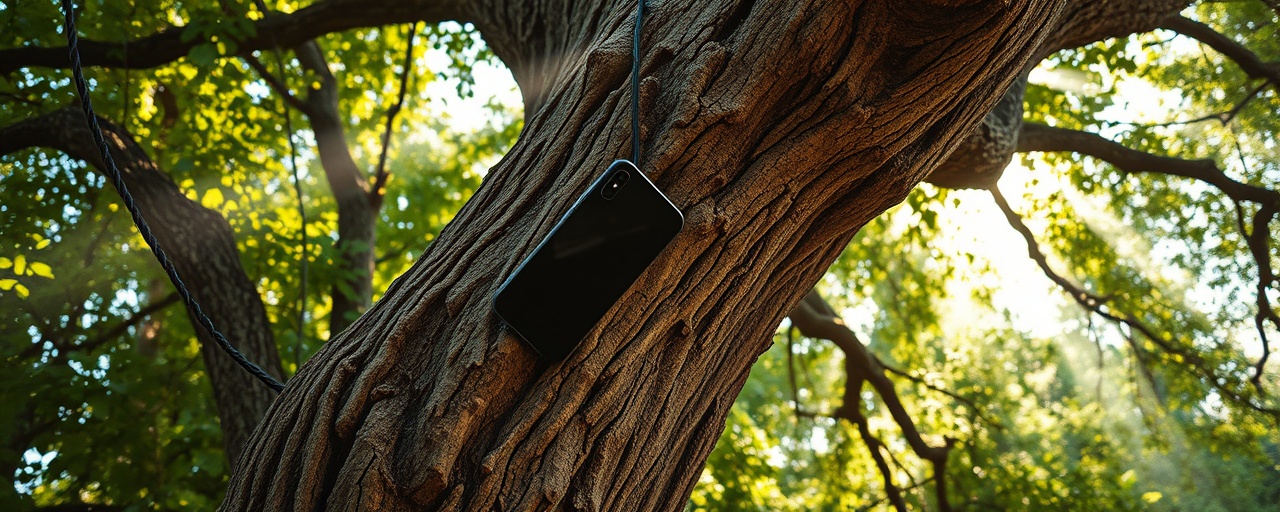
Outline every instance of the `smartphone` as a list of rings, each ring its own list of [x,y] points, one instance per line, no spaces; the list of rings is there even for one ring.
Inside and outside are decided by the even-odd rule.
[[[583,194],[531,254],[501,286],[494,295],[493,308],[499,317],[543,358],[553,361],[564,359],[680,231],[684,220],[678,208],[629,160],[616,160]]]

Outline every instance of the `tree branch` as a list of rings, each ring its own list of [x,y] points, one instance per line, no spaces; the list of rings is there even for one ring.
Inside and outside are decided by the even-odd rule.
[[[1159,27],[1170,30],[1204,43],[1233,61],[1250,77],[1256,79],[1263,79],[1272,84],[1280,86],[1280,62],[1265,62],[1255,53],[1229,37],[1218,32],[1208,25],[1179,15],[1175,15],[1166,19]]]
[[[385,167],[393,124],[404,103],[407,91],[407,84],[413,63],[412,58],[414,43],[417,33],[417,22],[409,26],[407,32],[407,43],[401,72],[398,96],[396,102],[387,111],[384,131],[381,141],[381,149],[372,186],[371,193],[379,197],[383,196],[388,174]]]
[[[1020,133],[1017,150],[1021,152],[1073,152],[1101,159],[1127,172],[1164,174],[1196,179],[1217,187],[1230,197],[1238,201],[1249,201],[1262,204],[1280,204],[1280,193],[1271,190],[1242,183],[1228,176],[1210,159],[1192,160],[1156,155],[1132,149],[1093,133],[1049,126],[1037,123],[1025,123]]]
[[[798,419],[800,416],[800,406],[798,394],[798,386],[795,372],[794,357],[794,334],[797,328],[793,325],[788,327],[786,339],[787,359],[787,369],[789,385],[791,393],[793,409]]]
[[[1084,46],[1090,43],[1137,33],[1145,33],[1157,28],[1164,19],[1179,12],[1192,3],[1190,0],[1141,0],[1143,1],[1069,2],[1054,32],[1045,39],[1032,62],[1036,62],[1060,50]]]
[[[34,512],[115,512],[124,510],[124,506],[82,503],[71,503],[67,504],[53,505],[36,508]]]
[[[846,397],[850,396],[850,390],[855,398],[852,400],[859,406],[850,408],[846,411],[836,413],[841,417],[855,424],[875,463],[883,479],[887,498],[898,512],[906,512],[907,508],[900,489],[894,483],[892,479],[892,472],[881,450],[884,444],[870,431],[868,419],[860,412],[860,391],[863,380],[857,380],[851,377],[845,391]]]
[[[859,512],[868,512],[875,509],[879,505],[888,499],[887,497],[883,498],[879,498],[871,502],[856,509]],[[933,481],[932,476],[918,481],[907,487],[900,488],[901,491],[913,491]]]
[[[981,409],[976,402],[955,392],[938,386],[928,382],[925,379],[905,371],[886,364],[873,354],[878,364],[886,371],[916,383],[930,390],[941,393],[957,401],[968,405],[974,412],[976,416],[985,422],[998,429],[1003,429],[1004,427],[1002,423],[986,415]]]
[[[1105,305],[1108,301],[1077,286],[1053,270],[1041,251],[1032,231],[1022,221],[1021,217],[1013,211],[997,187],[991,187],[990,193],[1010,224],[1026,241],[1030,257],[1039,265],[1045,275],[1062,289],[1085,310],[1140,333],[1167,353],[1181,357],[1183,361],[1204,376],[1209,384],[1225,396],[1251,409],[1280,418],[1280,409],[1269,408],[1256,403],[1240,391],[1228,387],[1229,379],[1220,375],[1202,356],[1189,347],[1180,346],[1174,341],[1159,335],[1151,328],[1134,316],[1113,311]]]
[[[1270,223],[1275,217],[1280,209],[1280,205],[1273,203],[1264,205],[1253,216],[1252,231],[1246,235],[1247,244],[1258,266],[1259,277],[1256,286],[1256,303],[1258,310],[1255,316],[1255,324],[1261,340],[1263,352],[1254,366],[1255,373],[1250,380],[1259,391],[1263,391],[1261,379],[1271,351],[1264,324],[1269,321],[1280,330],[1280,318],[1271,306],[1266,291],[1277,280],[1271,267],[1270,244]]]
[[[243,56],[243,60],[253,69],[254,69],[269,87],[283,98],[286,103],[304,114],[308,112],[308,105],[294,95],[283,81],[283,77],[278,79],[269,70],[254,54],[248,53]]]
[[[175,291],[168,295],[143,307],[115,326],[93,338],[77,345],[71,345],[53,340],[45,340],[52,342],[59,351],[61,356],[72,350],[91,351],[96,350],[99,346],[124,334],[128,328],[136,324],[151,315],[177,302],[179,297]],[[18,356],[22,359],[29,359],[42,350],[42,343],[32,343]],[[74,314],[70,318],[78,317]]]
[[[1018,151],[1069,151],[1102,159],[1124,171],[1139,173],[1154,173],[1192,178],[1214,186],[1238,204],[1244,201],[1258,203],[1260,207],[1253,217],[1250,231],[1245,231],[1242,210],[1237,207],[1238,225],[1258,269],[1255,323],[1261,339],[1263,352],[1254,366],[1255,370],[1250,380],[1258,390],[1262,390],[1261,380],[1271,349],[1263,324],[1268,321],[1280,329],[1280,317],[1273,309],[1266,292],[1276,281],[1270,254],[1270,223],[1280,212],[1280,192],[1262,187],[1250,185],[1231,178],[1211,159],[1191,160],[1156,155],[1131,149],[1093,133],[1031,123],[1023,124],[1018,146]],[[999,204],[1004,200],[993,186],[992,191]],[[1013,215],[1004,203],[1006,216]]]
[[[1116,125],[1139,126],[1148,128],[1187,125],[1209,121],[1216,121],[1226,127],[1247,105],[1257,98],[1261,91],[1266,88],[1269,82],[1260,82],[1242,100],[1229,110],[1221,112],[1212,113],[1185,120],[1177,120],[1154,123],[1137,124],[1124,122],[1109,122],[1108,125]]]
[[[900,428],[906,441],[916,455],[928,461],[933,465],[937,486],[937,496],[940,509],[944,511],[951,510],[946,495],[945,468],[948,454],[955,441],[947,437],[943,446],[931,446],[926,442],[899,398],[892,382],[885,374],[885,369],[819,294],[815,290],[808,293],[790,314],[791,322],[804,336],[830,340],[845,353],[845,366],[847,374],[844,403],[835,415],[858,425],[861,432],[865,427],[865,419],[861,414],[860,390],[863,381],[871,384]],[[862,435],[875,455],[876,449],[871,443],[878,443],[867,429]],[[886,473],[886,485],[892,485]]]
[[[175,303],[180,299],[175,291],[166,296],[149,304],[131,315],[131,316],[107,331],[79,345],[77,349],[92,351],[103,344],[125,334],[128,328]]]
[[[423,21],[432,23],[461,18],[474,9],[465,9],[464,2],[456,0],[432,1],[425,0],[372,3],[360,0],[328,0],[313,4],[293,13],[269,17],[255,22],[251,36],[236,42],[238,51],[244,53],[270,48],[277,43],[282,47],[292,47],[326,34],[357,28]],[[147,69],[173,62],[187,55],[192,48],[209,41],[203,35],[183,40],[186,27],[174,27],[125,43],[107,42],[81,38],[78,44],[84,67],[99,67]],[[51,47],[29,46],[0,50],[0,76],[27,67],[67,68],[70,64],[65,46]],[[129,51],[127,60],[123,50],[127,46]]]

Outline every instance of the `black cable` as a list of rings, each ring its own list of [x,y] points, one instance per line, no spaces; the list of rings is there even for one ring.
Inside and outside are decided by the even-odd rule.
[[[91,104],[87,83],[84,79],[78,47],[78,38],[74,20],[75,16],[72,0],[60,0],[65,13],[64,20],[69,52],[74,80],[89,129],[100,152],[107,173],[144,240],[149,246],[182,299],[195,318],[214,338],[218,345],[240,365],[276,392],[283,390],[283,384],[246,358],[220,333],[185,286],[173,265],[158,243],[125,185],[122,175],[111,156],[108,145],[101,131]]]
[[[300,219],[300,288],[298,300],[298,316],[294,350],[295,367],[300,368],[302,364],[302,350],[305,340],[305,323],[307,307],[307,290],[308,286],[309,246],[306,230],[307,219],[303,192],[297,162],[297,150],[293,135],[289,105],[287,100],[284,96],[288,94],[286,70],[281,50],[273,30],[270,36],[282,87],[286,91],[280,91],[282,112],[290,153],[290,165],[295,193],[298,201],[298,212]],[[265,19],[271,14],[263,0],[255,0],[255,4]]]
[[[640,169],[640,147],[639,94],[640,48],[641,30],[644,13],[645,0],[638,0],[638,6],[633,39],[632,100],[631,111],[632,117],[633,147],[632,162]]]

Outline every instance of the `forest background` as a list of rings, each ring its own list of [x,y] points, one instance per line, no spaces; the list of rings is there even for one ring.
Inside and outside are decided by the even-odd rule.
[[[860,231],[819,285],[778,329],[772,348],[758,359],[687,506],[694,510],[938,509],[938,481],[953,502],[981,509],[1272,510],[1280,503],[1280,420],[1276,363],[1264,363],[1277,332],[1274,263],[1275,184],[1280,180],[1280,33],[1275,2],[1201,2],[1165,28],[1060,51],[1031,70],[1015,99],[1021,104],[1019,152],[993,189],[931,180]],[[331,33],[298,51],[239,53],[232,43],[258,15],[249,4],[204,5],[164,1],[88,3],[81,14],[81,33],[98,40],[126,41],[176,25],[208,42],[195,45],[182,59],[145,69],[89,68],[96,106],[110,129],[195,205],[226,220],[241,270],[261,302],[284,378],[384,291],[434,239],[520,134],[524,116],[515,82],[470,24],[394,26]],[[99,170],[85,162],[87,132],[60,124],[76,98],[66,69],[4,67],[0,82],[0,415],[0,469],[14,484],[0,487],[0,509],[137,510],[208,509],[220,504],[230,473],[227,409],[210,384],[208,364],[190,321]],[[61,17],[55,4],[0,2],[0,47],[56,45]],[[356,180],[370,202],[369,234],[341,222],[346,179]],[[161,208],[147,218],[204,236],[203,218]],[[1206,163],[1230,182],[1189,179],[1177,169]],[[274,11],[297,12],[297,3],[276,2]],[[870,364],[877,378],[849,377]]]

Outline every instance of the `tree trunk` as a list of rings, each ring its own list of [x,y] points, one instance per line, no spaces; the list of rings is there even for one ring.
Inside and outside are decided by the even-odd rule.
[[[320,78],[320,86],[309,89],[305,113],[315,135],[319,158],[338,209],[338,238],[335,248],[335,266],[338,276],[331,291],[330,338],[342,332],[371,304],[373,291],[372,278],[375,263],[373,248],[376,243],[376,226],[382,198],[371,190],[368,180],[352,158],[345,133],[345,121],[339,109],[337,80],[330,70],[318,43],[310,41],[295,49],[302,66]]]
[[[479,25],[497,54],[511,65],[532,107],[522,137],[424,256],[351,328],[328,343],[290,383],[252,439],[228,493],[224,509],[366,510],[495,509],[677,510],[683,506],[753,361],[768,346],[774,329],[864,223],[897,202],[954,149],[1007,90],[1055,22],[1062,0],[941,4],[718,1],[655,4],[645,26],[642,77],[643,168],[686,214],[686,228],[563,364],[540,363],[490,312],[490,296],[592,180],[629,147],[628,87],[634,2],[572,4],[513,2]]]
[[[126,183],[158,239],[189,289],[218,328],[247,357],[278,378],[283,377],[279,356],[260,295],[242,268],[231,227],[221,215],[187,198],[128,135],[113,124],[100,118],[101,124]],[[193,319],[206,369],[213,388],[228,460],[234,464],[250,434],[274,399],[275,394],[238,366]],[[0,155],[30,147],[50,147],[102,169],[103,164],[80,111],[70,107],[0,129]]]

